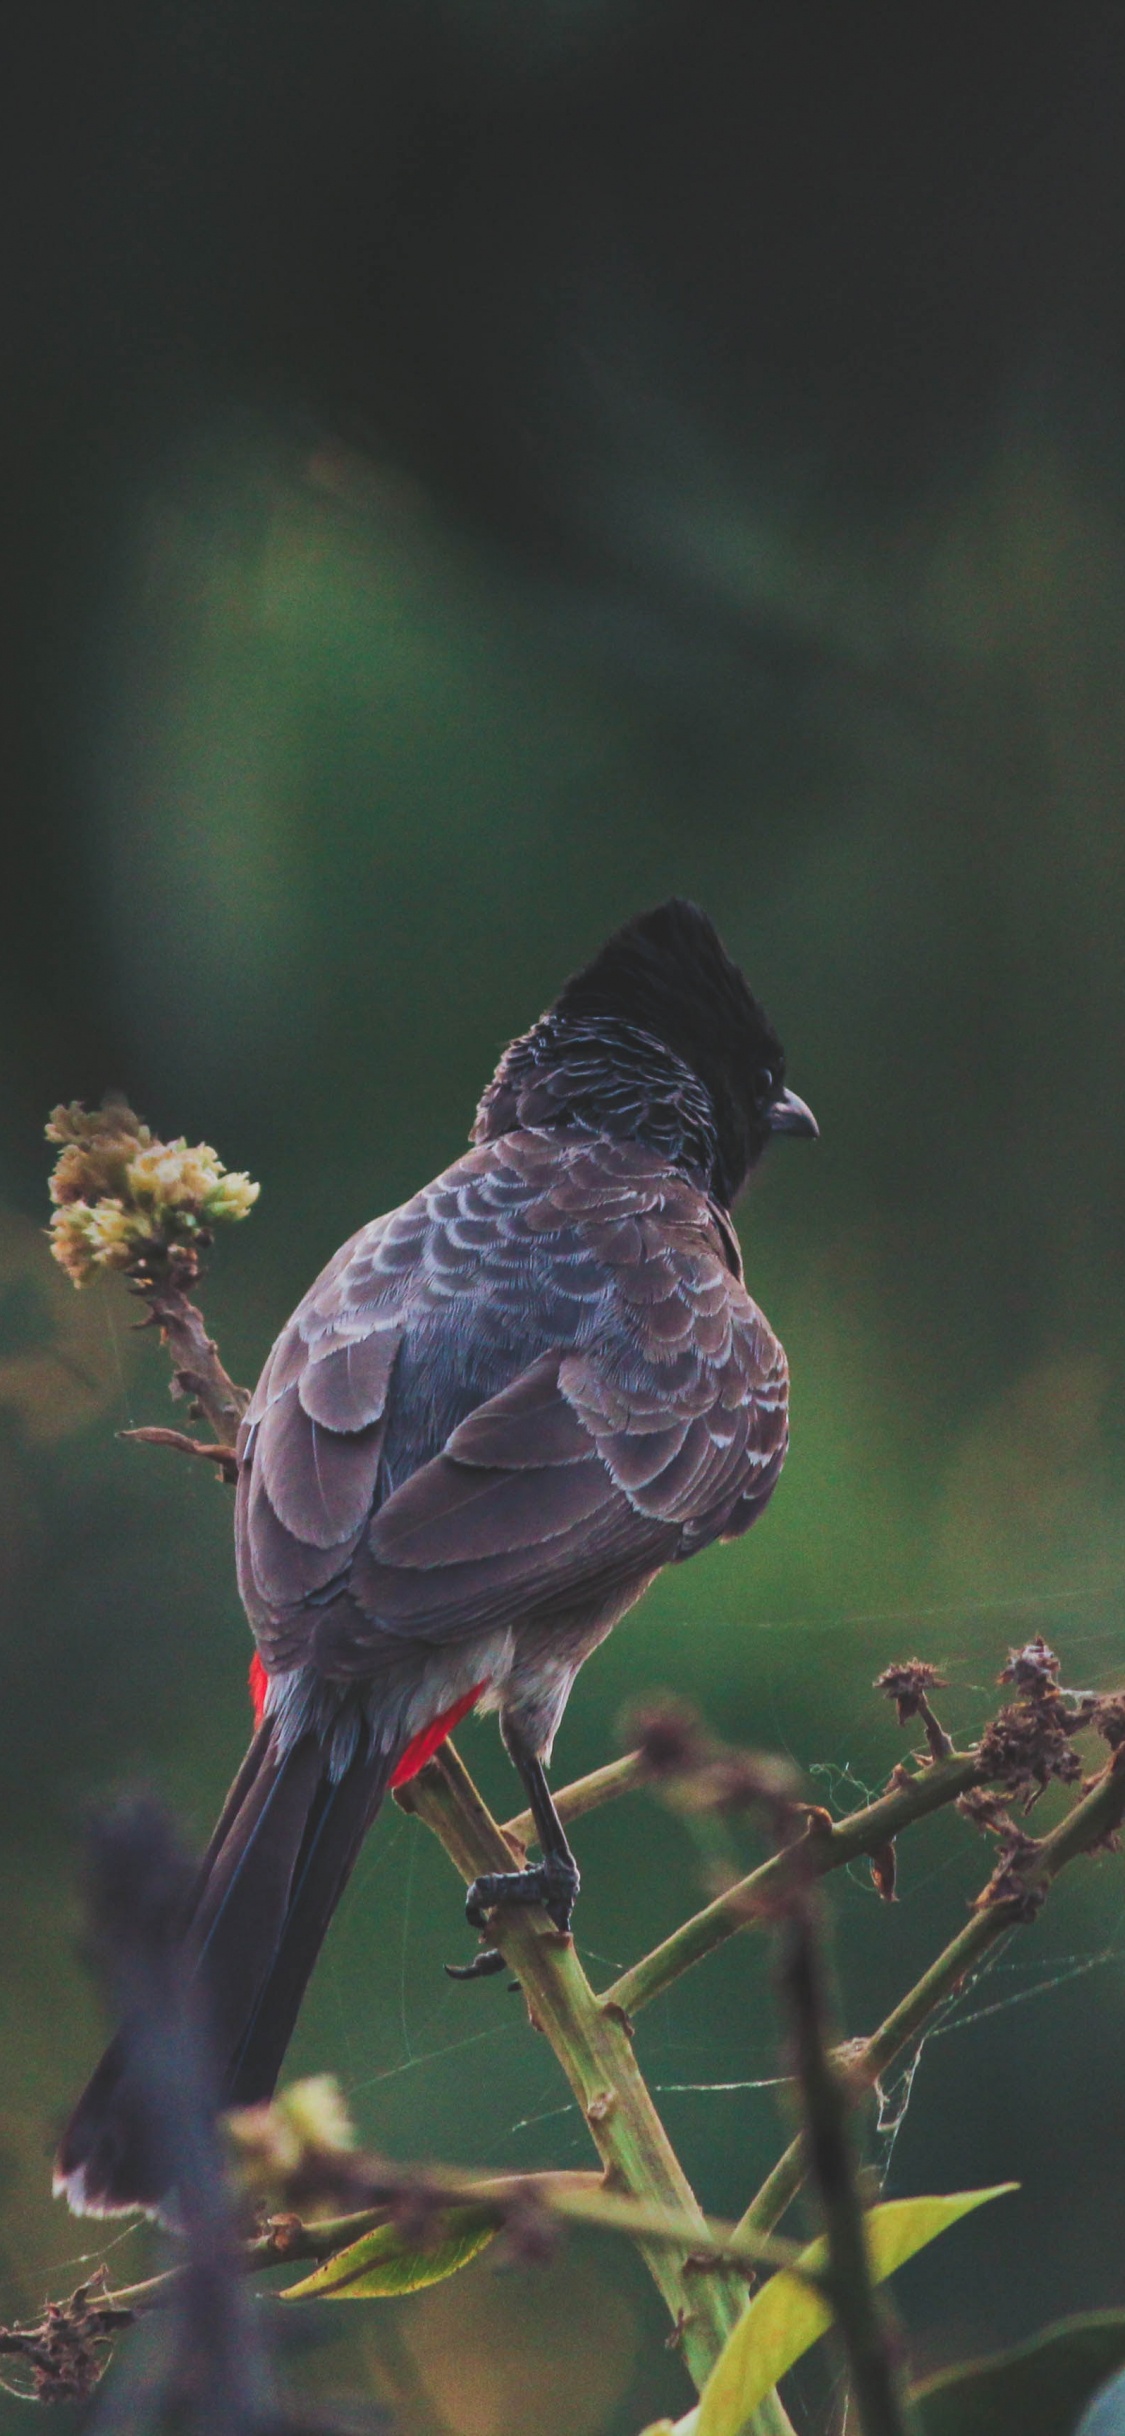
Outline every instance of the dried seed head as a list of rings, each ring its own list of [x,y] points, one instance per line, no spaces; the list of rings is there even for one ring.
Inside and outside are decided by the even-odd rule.
[[[972,1788],[958,1798],[955,1806],[960,1814],[970,1821],[981,1832],[1005,1833],[1011,1827],[1011,1819],[1006,1796],[983,1788]]]
[[[1027,1864],[1039,1848],[1034,1840],[1008,1819],[1001,1852],[992,1876],[971,1907],[978,1911],[999,1904],[1012,1905],[1014,1920],[1027,1925],[1034,1920],[1046,1898],[1046,1884],[1029,1885],[1027,1881]]]
[[[656,1697],[649,1701],[632,1705],[622,1714],[621,1737],[636,1746],[646,1774],[657,1783],[686,1775],[710,1761],[715,1747],[706,1733],[698,1712],[689,1704],[670,1697]]]
[[[797,1770],[787,1761],[769,1754],[720,1750],[676,1788],[676,1799],[683,1807],[731,1816],[759,1807],[774,1817],[789,1812],[801,1802],[802,1785]]]
[[[1097,1700],[1092,1707],[1087,1721],[1114,1752],[1121,1749],[1125,1742],[1125,1693],[1117,1693]]]
[[[980,1744],[981,1771],[999,1783],[1028,1810],[1051,1782],[1075,1783],[1081,1775],[1081,1762],[1070,1741],[1066,1713],[1059,1695],[1049,1685],[1050,1698],[1042,1691],[1027,1700],[1006,1706],[989,1725]]]
[[[1007,1662],[998,1679],[1002,1683],[1012,1683],[1024,1697],[1035,1698],[1056,1688],[1060,1661],[1041,1636],[1037,1635],[1020,1649],[1010,1648]]]
[[[86,2402],[99,2381],[113,2337],[133,2321],[133,2311],[105,2303],[98,2297],[105,2271],[100,2269],[97,2278],[81,2287],[66,2301],[48,2303],[41,2321],[35,2327],[0,2328],[0,2352],[25,2361],[33,2377],[35,2400],[46,2405]]]
[[[899,1724],[904,1725],[920,1714],[928,1692],[936,1688],[945,1688],[946,1680],[931,1663],[916,1658],[906,1662],[897,1662],[887,1667],[875,1681],[874,1687],[895,1703]]]

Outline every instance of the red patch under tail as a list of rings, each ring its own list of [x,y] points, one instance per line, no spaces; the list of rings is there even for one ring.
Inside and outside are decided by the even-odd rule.
[[[269,1682],[269,1678],[260,1656],[256,1651],[250,1662],[248,1679],[253,1711],[255,1730],[261,1726]]]
[[[456,1726],[475,1704],[486,1687],[486,1681],[482,1680],[444,1711],[434,1718],[413,1737],[398,1762],[390,1781],[391,1788],[401,1786],[415,1777]],[[256,1730],[261,1725],[270,1678],[256,1651],[249,1667],[249,1684]]]
[[[449,1708],[432,1720],[413,1737],[399,1761],[390,1780],[391,1788],[400,1787],[418,1774],[449,1734],[474,1705],[486,1687],[486,1681],[482,1681],[461,1697]]]

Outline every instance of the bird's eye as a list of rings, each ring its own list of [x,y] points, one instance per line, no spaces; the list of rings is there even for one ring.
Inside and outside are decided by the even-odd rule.
[[[756,1095],[765,1101],[775,1089],[775,1078],[771,1069],[767,1067],[758,1068],[755,1078]]]

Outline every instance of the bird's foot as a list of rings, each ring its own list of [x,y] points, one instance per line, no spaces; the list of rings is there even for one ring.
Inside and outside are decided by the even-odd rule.
[[[446,1974],[454,1980],[467,1981],[497,1974],[506,1968],[505,1959],[496,1948],[481,1949],[472,1962],[464,1965],[443,1965]]]
[[[501,1905],[543,1905],[556,1929],[567,1934],[580,1883],[579,1871],[573,1860],[550,1854],[541,1863],[517,1872],[488,1874],[478,1877],[466,1891],[466,1917],[473,1928],[484,1929],[488,1914]],[[483,1949],[469,1965],[444,1965],[447,1975],[460,1980],[491,1976],[505,1968],[504,1957],[494,1948]]]
[[[579,1871],[572,1858],[549,1853],[541,1862],[518,1872],[487,1874],[478,1877],[468,1889],[465,1904],[466,1916],[471,1926],[480,1929],[484,1927],[488,1913],[498,1907],[508,1905],[543,1905],[556,1928],[563,1933],[568,1932],[580,1884]]]

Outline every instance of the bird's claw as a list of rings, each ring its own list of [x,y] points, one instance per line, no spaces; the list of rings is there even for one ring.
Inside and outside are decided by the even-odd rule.
[[[469,1924],[479,1930],[485,1926],[487,1915],[497,1907],[507,1905],[543,1905],[556,1928],[565,1933],[569,1930],[571,1917],[579,1889],[579,1872],[574,1861],[552,1853],[538,1864],[518,1872],[487,1874],[478,1877],[467,1890],[465,1909]]]
[[[444,1965],[444,1970],[452,1979],[465,1981],[495,1975],[506,1967],[503,1955],[493,1947],[480,1951],[471,1963],[463,1965]]]
[[[550,1853],[540,1863],[516,1872],[483,1874],[467,1890],[465,1906],[469,1926],[483,1931],[492,1910],[507,1905],[543,1905],[556,1930],[567,1934],[580,1883],[579,1871],[572,1858]],[[493,1975],[506,1968],[503,1954],[491,1947],[483,1949],[470,1964],[443,1966],[448,1976],[458,1980],[471,1980]]]

